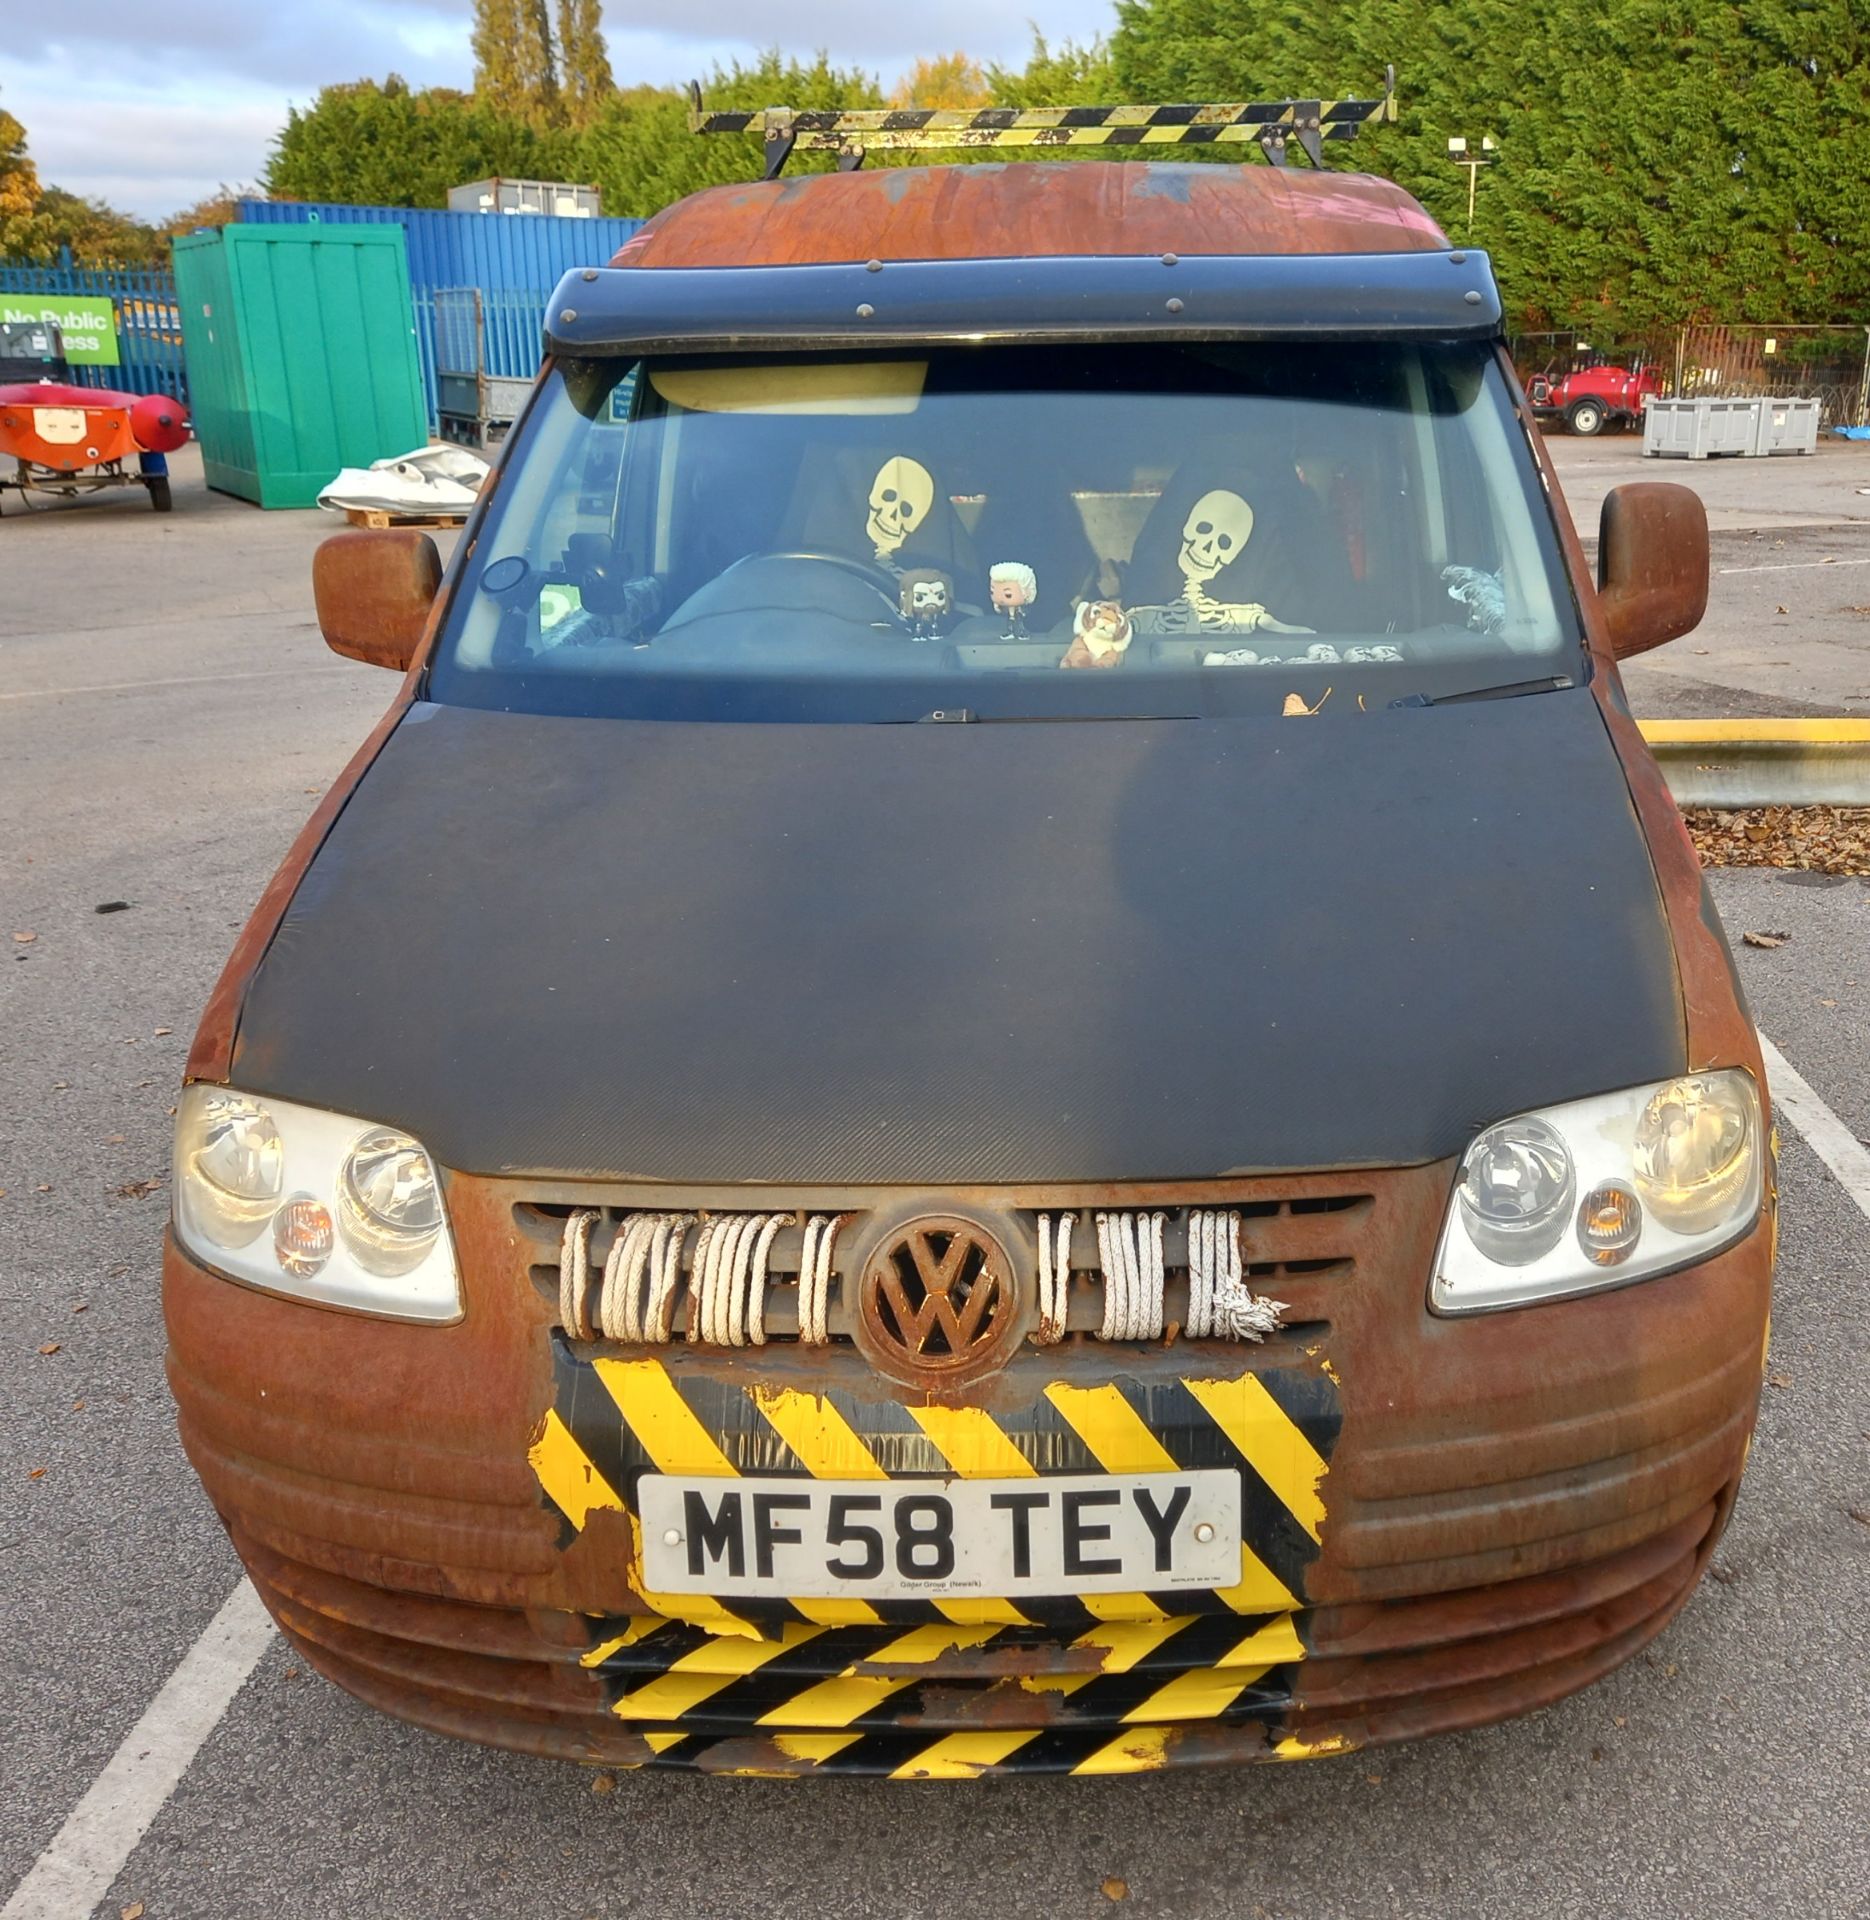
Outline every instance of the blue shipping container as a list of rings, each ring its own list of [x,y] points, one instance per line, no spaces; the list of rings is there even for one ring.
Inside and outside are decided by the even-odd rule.
[[[240,222],[395,223],[404,227],[412,285],[418,296],[446,287],[476,287],[486,292],[528,292],[536,295],[542,312],[545,299],[567,270],[605,264],[644,223],[635,219],[510,216],[438,210],[256,200],[239,201]]]

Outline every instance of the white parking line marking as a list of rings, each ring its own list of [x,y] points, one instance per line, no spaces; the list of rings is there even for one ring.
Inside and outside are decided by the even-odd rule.
[[[1813,570],[1870,565],[1870,559],[1848,559],[1801,563],[1779,563],[1739,567],[1724,567],[1717,570],[1721,574],[1745,574],[1775,571],[1800,570]]]
[[[296,677],[333,671],[329,665],[290,668],[170,678],[160,678],[118,683],[103,683],[84,686],[50,688],[0,693],[0,701],[16,701],[53,697],[70,697],[119,691],[140,691],[148,689],[191,686],[280,677]]]
[[[90,1913],[109,1887],[274,1637],[273,1625],[251,1584],[244,1577],[145,1711],[0,1912],[0,1920],[77,1920]]]
[[[1773,1042],[1761,1033],[1760,1042],[1774,1108],[1789,1118],[1864,1214],[1870,1218],[1870,1149],[1866,1148],[1788,1062]]]

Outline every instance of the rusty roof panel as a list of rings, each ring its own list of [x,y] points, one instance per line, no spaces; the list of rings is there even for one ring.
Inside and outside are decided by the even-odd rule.
[[[887,168],[720,186],[690,196],[658,214],[616,254],[613,265],[636,267],[704,267],[1038,256],[1178,253],[1191,255],[1316,254],[1435,251],[1448,247],[1447,238],[1420,205],[1399,187],[1373,176],[1269,167],[1084,161]]]

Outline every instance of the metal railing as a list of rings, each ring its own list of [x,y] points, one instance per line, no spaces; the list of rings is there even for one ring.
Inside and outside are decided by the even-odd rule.
[[[174,275],[161,269],[101,268],[0,261],[0,310],[37,319],[42,306],[55,309],[76,303],[109,301],[115,319],[118,364],[71,364],[70,380],[77,385],[143,394],[160,392],[186,400],[186,378]]]
[[[1855,321],[1826,325],[1782,323],[1709,323],[1630,335],[1613,328],[1516,334],[1508,340],[1509,352],[1523,380],[1545,373],[1555,377],[1595,366],[1643,367],[1657,375],[1664,398],[1715,396],[1819,399],[1824,426],[1870,425],[1870,324]]]

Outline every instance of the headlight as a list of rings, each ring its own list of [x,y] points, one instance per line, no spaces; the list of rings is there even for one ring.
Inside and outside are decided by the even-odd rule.
[[[1730,1069],[1683,1076],[1668,1082],[1566,1104],[1497,1123],[1478,1136],[1466,1154],[1440,1239],[1430,1297],[1432,1309],[1443,1314],[1483,1311],[1561,1298],[1658,1275],[1709,1257],[1751,1230],[1763,1200],[1763,1145],[1759,1096],[1750,1074]]]
[[[418,1141],[391,1128],[269,1098],[258,1098],[215,1087],[187,1087],[177,1113],[173,1221],[178,1240],[193,1256],[235,1280],[323,1304],[418,1320],[449,1321],[461,1315],[458,1277],[436,1170]]]
[[[283,1144],[271,1113],[256,1101],[219,1089],[193,1088],[178,1113],[174,1160],[178,1191],[184,1194],[193,1225],[223,1247],[243,1247],[258,1238],[273,1215],[283,1187]]]
[[[1568,1228],[1576,1181],[1569,1148],[1554,1128],[1534,1116],[1493,1126],[1475,1141],[1464,1161],[1457,1199],[1468,1235],[1478,1249],[1498,1265],[1523,1267],[1550,1250]]]
[[[404,1275],[419,1266],[439,1239],[443,1223],[441,1196],[433,1167],[421,1145],[408,1135],[386,1128],[374,1128],[357,1141],[344,1162],[339,1181],[339,1217],[347,1247],[366,1270],[384,1277]]]

